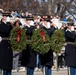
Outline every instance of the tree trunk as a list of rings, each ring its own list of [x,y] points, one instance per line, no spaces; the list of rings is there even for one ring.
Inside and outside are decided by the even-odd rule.
[[[51,13],[52,7],[51,3],[53,2],[50,0],[48,0],[48,15],[49,15],[53,14]]]

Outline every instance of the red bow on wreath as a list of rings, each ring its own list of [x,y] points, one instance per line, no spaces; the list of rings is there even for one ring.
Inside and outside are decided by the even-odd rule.
[[[16,42],[19,42],[20,40],[20,36],[22,31],[20,30],[22,29],[18,29],[17,32]]]
[[[43,42],[45,42],[45,40],[44,31],[42,29],[40,32],[42,39]]]

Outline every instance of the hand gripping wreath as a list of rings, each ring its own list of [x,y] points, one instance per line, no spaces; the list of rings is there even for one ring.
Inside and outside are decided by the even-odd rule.
[[[51,48],[54,52],[59,53],[64,45],[65,41],[64,32],[63,31],[59,29],[60,30],[55,30],[55,32],[53,34],[51,38],[51,44],[50,42]]]
[[[21,51],[24,50],[26,47],[26,35],[25,30],[21,29],[18,25],[17,27],[15,27],[11,30],[10,37],[11,47],[13,51],[23,52]]]
[[[45,30],[41,29],[36,29],[38,30],[34,30],[33,33],[31,40],[32,40],[31,45],[34,51],[39,52],[37,53],[43,54],[47,53],[50,49],[50,45],[49,41],[50,43],[50,38],[47,34]]]

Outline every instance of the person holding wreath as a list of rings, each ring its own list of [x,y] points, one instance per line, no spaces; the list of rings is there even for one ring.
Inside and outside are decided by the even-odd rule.
[[[22,66],[26,67],[26,71],[27,71],[26,75],[33,75],[34,73],[34,69],[36,66],[36,52],[32,50],[34,49],[31,48],[31,44],[28,43],[26,46],[26,49],[22,51],[21,63],[21,67]],[[31,37],[33,34],[34,27],[31,26],[30,22],[31,18],[29,16],[27,19],[27,26],[25,26],[26,34],[27,41],[31,41]]]
[[[41,63],[42,67],[45,67],[45,75],[52,75],[52,66],[53,66],[53,51],[51,50],[51,48],[49,48],[49,51],[46,53],[45,54],[40,54],[39,57],[40,58],[40,63]],[[41,28],[44,29],[46,31],[46,33],[50,39],[51,35],[53,35],[51,33],[53,33],[51,32],[51,27],[50,27],[51,26],[50,23],[47,18],[46,19],[44,19],[44,26]],[[48,23],[49,23],[49,24]],[[48,26],[49,25],[49,26]],[[54,31],[54,30],[53,30]]]
[[[3,71],[3,75],[11,75],[12,67],[13,57],[13,53],[11,47],[10,41],[9,37],[11,29],[12,29],[12,25],[10,25],[10,22],[8,25],[6,21],[6,17],[5,16],[1,19],[0,28],[0,36],[2,39],[0,42],[0,69],[4,70]]]
[[[74,32],[70,29],[72,29],[72,24],[70,23],[68,23],[68,27],[66,31],[65,32],[65,36],[67,44],[65,47],[65,65],[70,68],[70,75],[76,75],[76,46],[75,39],[76,41],[76,36],[75,32]]]

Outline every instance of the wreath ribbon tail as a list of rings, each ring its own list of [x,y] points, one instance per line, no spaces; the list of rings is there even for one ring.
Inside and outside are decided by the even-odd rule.
[[[44,42],[46,41],[45,36],[42,36],[43,43]]]
[[[17,35],[16,40],[18,43],[20,40],[20,35]]]

